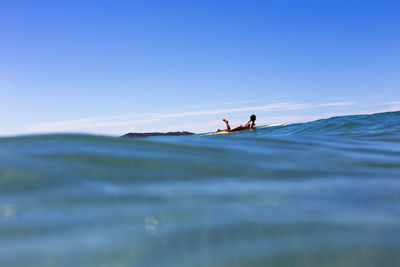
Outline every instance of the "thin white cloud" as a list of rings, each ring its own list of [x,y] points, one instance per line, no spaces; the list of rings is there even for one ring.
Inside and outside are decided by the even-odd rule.
[[[384,104],[390,112],[391,111],[399,111],[400,109],[400,101],[393,101],[389,102],[385,102]]]
[[[180,106],[179,109],[188,109],[203,108],[208,107],[206,108],[215,107],[230,105],[240,105],[244,104],[262,102],[268,100],[266,99],[253,99],[249,100],[231,101],[204,104],[190,105]]]
[[[387,102],[383,104],[390,105],[400,105],[400,101],[391,101],[393,102]]]
[[[357,104],[358,103],[354,102],[349,101],[347,102],[335,102],[329,103],[319,104],[316,106],[324,107],[328,107],[345,106],[349,106]]]
[[[207,116],[218,116],[237,113],[247,112],[254,113],[260,111],[278,111],[301,110],[322,107],[330,107],[355,105],[355,102],[336,102],[319,104],[303,103],[298,103],[284,102],[265,105],[227,108],[211,109],[195,110],[195,111],[159,113],[148,113],[138,114],[132,113],[110,116],[88,118],[58,122],[35,124],[25,129],[24,132],[31,133],[56,132],[80,132],[84,131],[89,132],[98,132],[100,130],[109,129],[104,132],[116,132],[115,128],[130,128],[135,126],[153,123],[152,127],[154,126],[154,122],[163,122],[186,117]],[[194,124],[193,125],[184,125],[189,127],[185,130],[190,130],[202,128],[206,126],[216,125],[208,122],[204,125]]]
[[[51,132],[74,131],[108,127],[115,127],[127,125],[134,125],[153,122],[167,119],[171,119],[183,117],[198,116],[202,116],[222,114],[235,113],[247,111],[272,110],[288,110],[305,108],[306,104],[280,103],[274,104],[261,106],[236,108],[232,108],[209,110],[192,111],[188,112],[162,113],[134,114],[128,114],[113,116],[98,117],[64,121],[63,122],[45,123],[33,125],[27,128],[27,132],[31,132],[35,133],[40,132]]]

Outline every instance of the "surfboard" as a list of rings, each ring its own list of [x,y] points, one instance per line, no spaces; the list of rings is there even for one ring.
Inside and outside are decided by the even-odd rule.
[[[283,126],[287,123],[283,122],[285,123],[282,123],[270,125],[256,126],[255,129],[261,129],[271,127]]]
[[[287,123],[277,123],[279,124],[267,125],[257,126],[252,129],[242,130],[243,131],[247,131],[251,130],[262,129],[272,127],[276,127],[283,126]],[[212,135],[225,134],[229,134],[233,132],[223,131],[219,131],[221,132],[214,132],[202,134],[206,136]],[[240,131],[235,131],[238,132],[242,132]]]

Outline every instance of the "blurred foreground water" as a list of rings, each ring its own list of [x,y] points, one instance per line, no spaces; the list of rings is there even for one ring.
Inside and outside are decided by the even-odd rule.
[[[370,115],[338,117],[307,123],[224,135],[208,136],[155,137],[140,139],[128,139],[81,135],[48,135],[0,138],[0,266],[364,266],[400,266],[400,111]]]

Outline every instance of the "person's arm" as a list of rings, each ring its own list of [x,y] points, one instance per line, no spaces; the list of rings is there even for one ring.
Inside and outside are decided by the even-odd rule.
[[[254,123],[253,121],[249,121],[246,125],[246,128],[251,129],[253,129]]]
[[[252,120],[250,123],[250,129],[253,129],[254,125],[254,122]]]

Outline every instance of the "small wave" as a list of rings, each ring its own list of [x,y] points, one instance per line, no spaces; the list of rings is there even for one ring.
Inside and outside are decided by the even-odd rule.
[[[400,111],[395,112],[389,112],[366,115],[354,115],[334,117],[326,119],[322,119],[311,122],[293,124],[283,127],[278,127],[266,129],[263,130],[265,134],[272,133],[275,135],[284,134],[289,134],[293,135],[300,134],[316,135],[320,134],[329,135],[365,136],[373,137],[386,136],[400,136]]]

